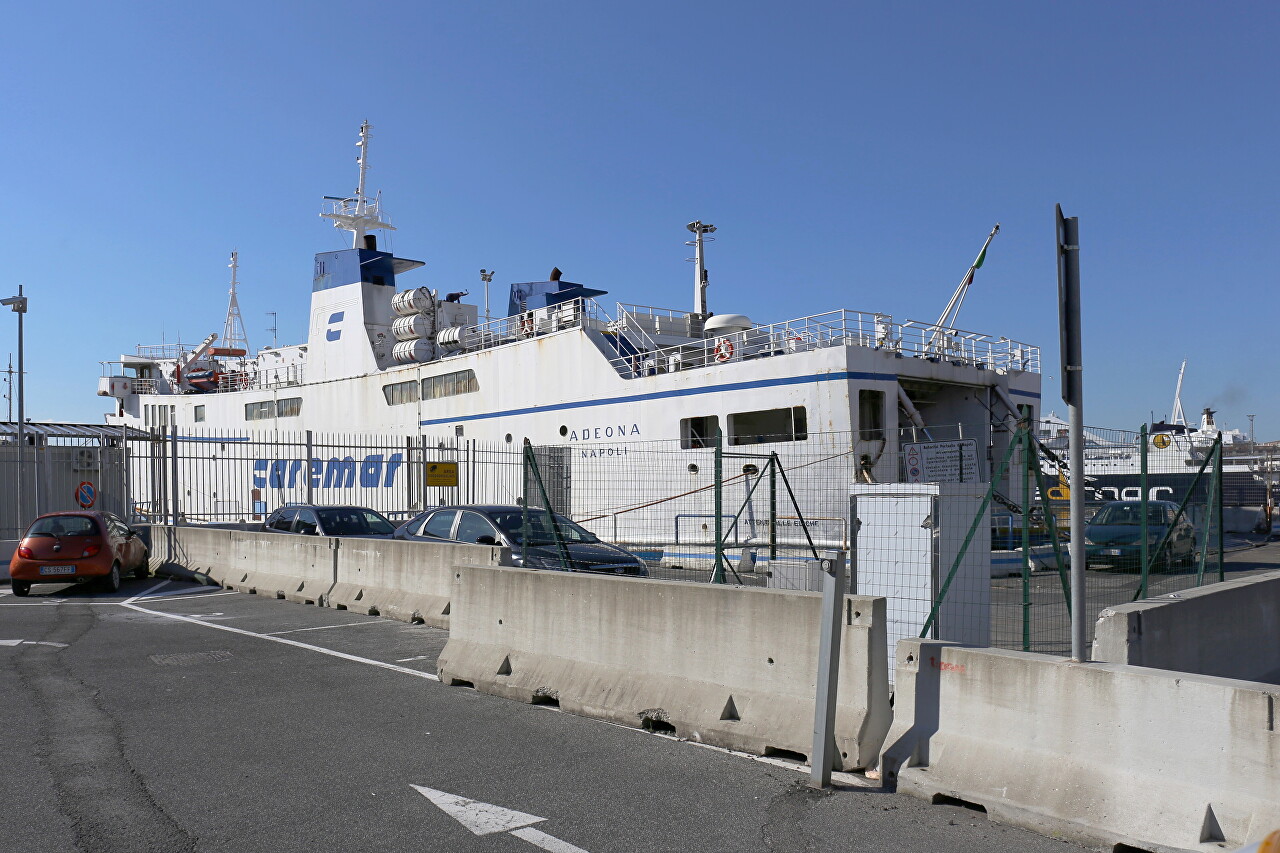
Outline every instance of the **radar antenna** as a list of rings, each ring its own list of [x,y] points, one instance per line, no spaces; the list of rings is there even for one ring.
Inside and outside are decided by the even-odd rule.
[[[233,251],[230,257],[231,281],[229,294],[229,301],[222,339],[224,347],[241,349],[248,353],[249,348],[246,334],[237,297],[238,275],[238,251]]]
[[[353,197],[345,198],[326,196],[327,210],[319,214],[324,218],[332,220],[335,228],[353,232],[353,248],[363,248],[367,232],[375,229],[396,230],[391,224],[383,220],[380,208],[380,193],[370,200],[366,193],[366,181],[368,166],[368,155],[371,126],[366,120],[361,124],[360,139],[357,144],[361,151],[357,159],[359,170],[358,184]]]

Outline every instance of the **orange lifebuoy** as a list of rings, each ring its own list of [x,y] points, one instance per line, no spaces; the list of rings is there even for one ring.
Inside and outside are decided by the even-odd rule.
[[[728,361],[733,357],[734,351],[734,347],[733,342],[727,339],[720,339],[715,345],[713,353],[716,360],[722,362]]]

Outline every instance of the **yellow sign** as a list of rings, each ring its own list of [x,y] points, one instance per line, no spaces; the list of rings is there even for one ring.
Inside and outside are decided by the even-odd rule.
[[[1156,435],[1152,440],[1152,445],[1158,449],[1165,449],[1169,447],[1171,443],[1170,437],[1166,434],[1161,433]]]
[[[458,464],[454,462],[429,462],[426,466],[426,485],[436,487],[458,487]]]

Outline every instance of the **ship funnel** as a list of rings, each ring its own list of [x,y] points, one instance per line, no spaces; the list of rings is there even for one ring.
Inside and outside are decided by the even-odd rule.
[[[377,250],[377,240],[376,235],[370,234],[366,234],[364,237],[364,248],[375,251]]]
[[[557,282],[561,280],[562,272],[558,267],[554,267],[549,275],[549,281]]]

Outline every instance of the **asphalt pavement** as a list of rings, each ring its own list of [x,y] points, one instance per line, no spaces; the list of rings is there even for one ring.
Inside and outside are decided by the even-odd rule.
[[[245,851],[477,851],[483,853],[678,851],[822,851],[1034,853],[1091,849],[993,823],[980,813],[884,792],[848,775],[834,791],[814,792],[796,764],[746,756],[439,684],[433,671],[447,631],[154,578],[128,581],[114,596],[86,586],[39,586],[21,600],[0,587],[0,715],[7,735],[0,781],[0,850],[8,853]]]

